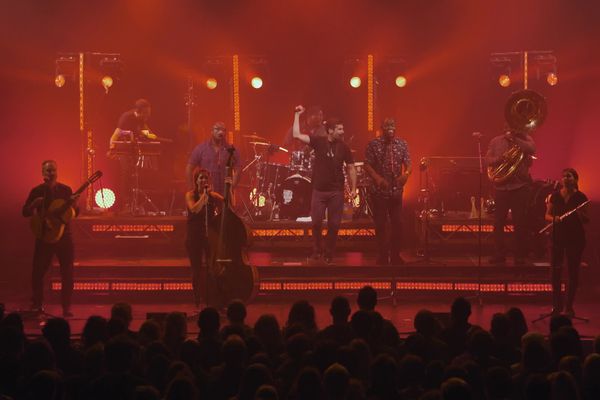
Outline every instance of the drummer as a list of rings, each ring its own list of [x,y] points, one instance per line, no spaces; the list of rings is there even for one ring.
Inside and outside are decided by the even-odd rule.
[[[310,106],[305,113],[305,117],[300,119],[300,133],[313,137],[327,137],[327,132],[323,123],[324,117],[323,111],[321,106]],[[311,149],[308,146],[304,144],[299,140],[294,140],[293,133],[293,127],[290,127],[284,137],[282,146],[293,151],[303,150],[310,153]]]

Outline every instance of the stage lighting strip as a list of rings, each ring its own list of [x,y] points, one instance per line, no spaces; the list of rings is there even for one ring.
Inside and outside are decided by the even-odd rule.
[[[451,224],[443,224],[441,227],[442,232],[464,232],[475,233],[478,231],[479,225]],[[482,232],[493,232],[494,226],[487,224],[482,226]],[[514,232],[514,225],[505,225],[504,231],[508,233]]]
[[[374,69],[374,57],[372,54],[368,54],[367,59],[367,132],[374,132]]]
[[[175,232],[175,225],[171,224],[93,224],[91,227],[92,232]]]
[[[255,237],[270,237],[291,236],[304,236],[304,229],[253,229],[251,234]]]
[[[299,237],[305,235],[305,230],[303,229],[253,229],[251,234],[255,237]],[[358,228],[356,229],[340,229],[338,232],[338,236],[346,237],[367,236],[375,236],[375,230],[371,228]],[[307,229],[306,235],[312,235],[312,229]],[[326,235],[326,229],[323,230],[323,235]]]
[[[241,129],[241,124],[240,101],[240,87],[239,64],[239,56],[235,53],[232,58],[232,73],[233,83],[232,87],[233,101],[234,123],[234,130],[238,133]]]
[[[542,283],[486,283],[482,284],[472,283],[430,282],[396,282],[395,287],[392,281],[377,281],[311,282],[274,282],[260,282],[259,290],[264,292],[283,291],[313,291],[336,290],[358,290],[367,285],[379,290],[414,291],[478,291],[491,293],[505,292],[509,293],[530,292],[541,292],[548,293],[552,292],[552,284]],[[174,292],[179,291],[192,291],[192,284],[188,282],[171,282],[167,283],[155,282],[75,282],[74,291],[151,291],[155,292],[162,291]],[[62,287],[61,282],[56,281],[51,284],[52,291],[60,291]],[[561,291],[566,291],[564,283],[561,287]]]

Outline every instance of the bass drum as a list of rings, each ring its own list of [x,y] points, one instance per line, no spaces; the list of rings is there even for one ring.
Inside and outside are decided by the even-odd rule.
[[[300,217],[306,217],[310,215],[310,210],[312,194],[312,186],[310,178],[295,173],[283,181],[282,185],[278,188],[277,199],[280,210],[279,215],[280,219],[286,219],[295,220]]]

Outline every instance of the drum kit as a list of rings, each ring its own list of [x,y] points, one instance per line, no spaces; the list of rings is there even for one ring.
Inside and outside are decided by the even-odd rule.
[[[247,216],[252,220],[295,220],[310,216],[310,211],[312,192],[312,177],[314,162],[314,151],[308,147],[302,150],[289,150],[271,143],[263,137],[254,134],[242,135],[253,148],[254,156],[241,170],[250,177],[250,181],[248,194],[243,196]],[[346,196],[348,204],[351,208],[353,217],[358,217],[362,215],[369,215],[370,211],[366,199],[366,188],[369,184],[367,176],[362,163],[355,163],[357,171],[357,187],[358,195],[352,202],[350,194],[350,185],[346,179]],[[270,155],[277,151],[288,154],[288,164],[270,162]]]

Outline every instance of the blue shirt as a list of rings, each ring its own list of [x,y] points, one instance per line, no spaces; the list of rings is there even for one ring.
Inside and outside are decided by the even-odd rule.
[[[205,169],[210,173],[211,180],[215,192],[224,195],[224,183],[226,170],[226,166],[229,154],[227,150],[230,146],[227,144],[221,146],[220,145],[216,151],[212,143],[210,139],[195,147],[190,156],[188,163],[193,166]],[[238,169],[240,162],[239,152],[235,149],[233,157],[233,165],[234,171]]]

